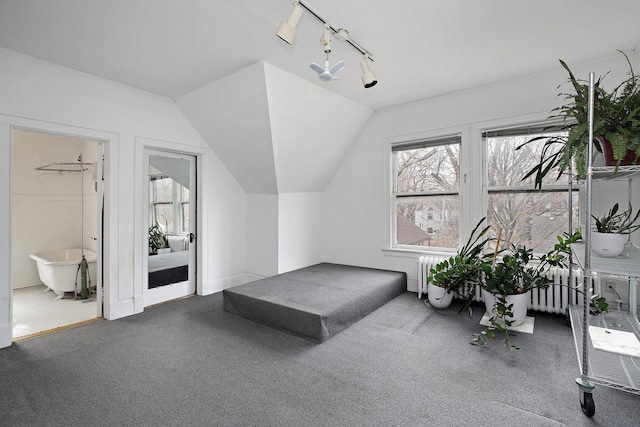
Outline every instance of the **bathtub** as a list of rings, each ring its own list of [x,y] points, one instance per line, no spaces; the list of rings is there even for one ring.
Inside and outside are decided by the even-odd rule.
[[[75,249],[59,249],[39,252],[28,256],[37,262],[36,263],[40,279],[49,289],[54,291],[58,296],[57,300],[63,297],[65,292],[72,292],[76,291],[76,279],[78,284],[77,290],[80,291],[81,287],[81,280],[78,268],[81,261],[82,249],[77,248]],[[89,268],[89,274],[91,286],[95,286],[96,266],[96,252],[85,249],[84,252]]]

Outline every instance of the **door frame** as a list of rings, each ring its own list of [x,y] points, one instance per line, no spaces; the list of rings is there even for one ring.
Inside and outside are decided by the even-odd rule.
[[[196,192],[195,196],[197,201],[196,212],[196,228],[198,236],[206,235],[207,222],[204,218],[203,212],[206,212],[207,197],[203,187],[206,177],[206,170],[208,147],[187,145],[141,137],[135,137],[135,178],[134,189],[135,193],[134,244],[134,297],[136,313],[144,311],[145,306],[144,299],[144,288],[147,284],[148,264],[147,266],[148,248],[147,244],[148,238],[148,201],[144,198],[147,188],[148,175],[146,177],[145,158],[145,150],[187,155],[194,156],[196,160]],[[195,243],[196,249],[196,273],[195,277],[196,295],[204,295],[203,278],[207,272],[202,260],[207,258],[207,246],[203,244],[203,239],[197,237]]]
[[[0,255],[7,264],[0,281],[0,313],[7,311],[7,316],[0,316],[0,348],[11,346],[13,339],[13,314],[11,255],[13,244],[12,227],[12,178],[13,170],[12,157],[14,138],[14,129],[21,129],[36,132],[62,135],[77,138],[89,139],[103,144],[103,152],[105,160],[103,190],[104,225],[101,237],[102,243],[99,247],[97,264],[98,274],[102,271],[102,304],[98,304],[102,316],[109,319],[111,310],[109,294],[112,290],[110,286],[111,278],[116,276],[117,271],[112,260],[116,259],[115,251],[118,246],[118,237],[111,226],[115,210],[112,202],[117,199],[115,177],[108,171],[117,169],[118,136],[113,133],[32,119],[4,115],[0,115],[0,154],[3,177],[2,192],[7,198],[4,202],[9,208],[0,212],[0,221],[4,226],[4,235],[9,237],[0,246]],[[106,240],[105,236],[111,237]]]
[[[147,249],[145,260],[143,264],[143,294],[145,307],[172,300],[196,294],[196,280],[198,268],[197,259],[197,209],[198,205],[197,194],[197,155],[146,148],[144,152],[144,164],[145,176],[149,176],[151,161],[151,156],[163,156],[174,159],[186,159],[189,163],[189,211],[190,223],[189,232],[195,236],[195,241],[189,242],[188,273],[187,280],[158,287],[152,290],[148,288],[148,265],[150,256]],[[145,221],[144,230],[149,228],[150,207],[149,203],[150,197],[150,187],[148,179],[144,187],[143,198],[145,202],[145,210],[144,217]],[[148,234],[145,232],[145,242],[148,249]]]

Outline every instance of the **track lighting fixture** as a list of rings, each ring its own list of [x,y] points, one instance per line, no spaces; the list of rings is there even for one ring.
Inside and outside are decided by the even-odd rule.
[[[362,81],[364,85],[364,88],[368,88],[372,87],[377,84],[377,79],[375,73],[370,69],[367,56],[364,56],[361,62],[362,77]]]
[[[297,32],[297,27],[301,19],[303,11],[299,4],[299,1],[295,0],[293,2],[293,9],[287,21],[283,21],[279,26],[275,34],[290,45],[294,42]]]
[[[289,44],[293,44],[297,31],[297,27],[301,19],[302,15],[304,9],[324,24],[324,31],[323,42],[327,56],[327,60],[324,67],[314,67],[315,63],[310,67],[321,75],[326,71],[334,70],[330,74],[332,75],[344,66],[344,62],[341,61],[333,67],[329,67],[328,55],[331,51],[330,42],[330,35],[335,34],[338,40],[345,42],[351,46],[364,56],[361,66],[362,70],[362,79],[365,88],[370,88],[377,84],[377,78],[369,66],[368,61],[374,61],[373,55],[353,40],[347,30],[343,28],[337,28],[331,25],[306,3],[299,0],[293,0],[293,9],[287,21],[282,21],[275,34]],[[327,77],[326,80],[333,80],[333,75],[331,78]],[[321,80],[324,80],[321,76]]]
[[[323,34],[321,41],[326,57],[325,66],[323,67],[315,63],[310,64],[310,68],[318,73],[319,79],[326,82],[341,78],[335,75],[345,66],[345,61],[339,61],[334,65],[330,67],[329,56],[331,52],[331,34],[329,25],[325,23]]]

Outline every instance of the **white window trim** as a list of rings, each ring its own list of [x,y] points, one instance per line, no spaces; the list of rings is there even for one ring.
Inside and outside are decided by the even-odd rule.
[[[154,182],[150,182],[150,211],[153,220],[161,223],[156,216],[155,205],[171,205],[173,213],[173,224],[172,229],[166,230],[170,235],[179,236],[185,236],[189,234],[188,232],[184,231],[183,227],[184,221],[184,216],[182,212],[182,206],[189,203],[182,200],[182,195],[181,190],[183,187],[176,181],[172,179],[172,194],[171,201],[165,202],[157,202],[155,199],[154,186]]]
[[[462,177],[459,190],[460,198],[460,236],[468,236],[479,219],[486,215],[488,204],[487,171],[485,167],[486,161],[486,150],[484,149],[483,132],[498,128],[521,127],[533,124],[544,123],[548,118],[548,111],[484,121],[463,125],[383,138],[383,153],[384,187],[383,191],[384,221],[384,232],[381,245],[383,254],[387,256],[415,258],[421,255],[428,254],[450,256],[456,250],[422,248],[415,246],[392,246],[395,233],[395,212],[392,204],[393,178],[393,163],[392,146],[396,144],[408,143],[437,138],[448,135],[459,134],[461,139],[460,154],[460,172]],[[481,163],[472,159],[482,159]]]
[[[470,178],[470,163],[468,159],[472,158],[469,152],[469,125],[430,130],[422,132],[383,138],[383,166],[385,181],[383,197],[384,215],[384,232],[382,246],[382,250],[385,255],[396,256],[402,256],[407,255],[415,258],[415,254],[433,253],[449,255],[456,251],[443,248],[432,249],[415,246],[393,246],[395,231],[395,213],[392,201],[392,195],[394,182],[393,169],[393,158],[392,147],[397,144],[404,144],[437,138],[450,135],[460,135],[460,173],[461,179],[459,191],[460,199],[460,218],[470,217],[470,203],[468,199],[471,192],[468,188],[474,180]],[[462,234],[466,230],[462,222],[460,222],[460,231]]]
[[[486,214],[488,207],[488,199],[489,195],[488,186],[488,171],[484,166],[487,162],[487,150],[484,149],[483,133],[495,129],[502,129],[524,127],[528,125],[540,124],[544,122],[548,119],[548,112],[541,112],[526,115],[499,119],[475,123],[471,127],[471,132],[473,144],[477,146],[479,150],[476,154],[478,158],[482,158],[481,170],[478,176],[481,186],[478,193],[481,195],[480,205],[476,207],[478,212]],[[475,220],[477,221],[483,216],[480,216]]]

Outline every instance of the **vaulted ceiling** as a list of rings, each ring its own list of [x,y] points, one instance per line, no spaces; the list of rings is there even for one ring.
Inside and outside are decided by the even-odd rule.
[[[325,58],[321,43],[322,23],[306,12],[301,20],[295,44],[288,45],[273,35],[280,21],[286,20],[292,8],[291,0],[0,0],[0,47],[176,100],[192,123],[249,192],[284,192],[322,189],[324,180],[300,179],[300,170],[307,168],[300,156],[315,156],[323,160],[324,170],[332,170],[374,110],[437,96],[557,68],[559,57],[573,63],[616,54],[616,49],[634,50],[640,41],[637,26],[640,2],[633,0],[549,0],[527,1],[499,0],[429,0],[385,1],[311,0],[305,1],[337,28],[347,28],[352,39],[373,53],[375,61],[370,64],[380,83],[369,89],[363,88],[359,64],[362,55],[346,43],[333,39],[331,61],[344,60],[347,64],[339,80],[321,83],[308,65],[313,62],[322,64]],[[217,111],[218,116],[207,122],[205,112]],[[228,111],[215,104],[223,99]],[[244,107],[232,100],[244,99]],[[233,82],[232,90],[223,86]]]
[[[178,100],[178,105],[248,193],[261,194],[273,194],[323,191],[350,145],[372,114],[372,110],[357,103],[327,91],[300,78],[263,62],[258,62],[231,75],[215,81],[186,95]]]

